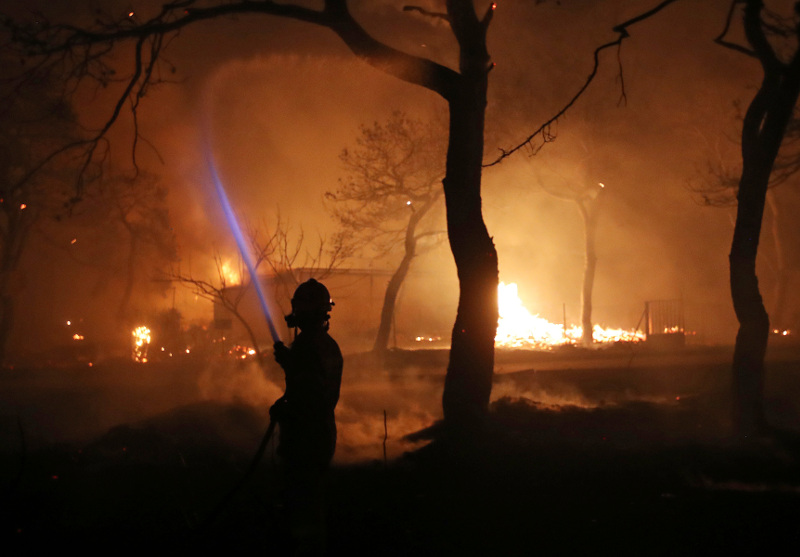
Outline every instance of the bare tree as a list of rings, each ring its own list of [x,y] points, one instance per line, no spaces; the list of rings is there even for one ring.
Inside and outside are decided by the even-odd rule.
[[[130,318],[130,308],[135,286],[143,277],[150,282],[160,266],[167,265],[177,260],[177,249],[166,203],[167,189],[154,174],[141,172],[132,176],[116,175],[105,177],[92,183],[85,192],[83,202],[75,210],[82,213],[83,220],[89,220],[95,232],[114,242],[123,241],[126,245],[123,276],[124,286],[117,310],[117,316],[122,319]],[[140,271],[151,269],[149,276]]]
[[[716,40],[719,44],[756,59],[760,63],[763,73],[762,81],[744,116],[741,143],[742,169],[737,192],[738,207],[730,256],[730,280],[733,305],[740,327],[737,335],[732,369],[734,393],[734,418],[738,433],[745,436],[762,431],[767,427],[763,409],[764,361],[770,329],[769,320],[759,289],[756,273],[756,261],[768,186],[782,142],[800,94],[800,2],[794,4],[794,13],[781,15],[766,9],[762,0],[733,0],[725,27]],[[743,5],[743,24],[747,46],[727,40],[734,17]]]
[[[246,237],[249,241],[254,268],[259,275],[258,279],[271,278],[273,287],[280,288],[288,298],[300,281],[298,270],[311,271],[318,279],[324,279],[345,260],[349,251],[343,235],[337,234],[330,240],[320,236],[317,250],[312,252],[305,249],[305,239],[302,230],[294,235],[290,226],[278,218],[274,227],[247,225]],[[215,276],[208,278],[199,278],[191,273],[185,274],[178,269],[167,273],[165,279],[182,285],[197,295],[222,307],[243,327],[250,343],[255,350],[260,364],[265,365],[261,343],[250,313],[242,306],[242,302],[252,290],[254,277],[250,276],[242,262],[231,269],[228,262],[217,253],[213,257]]]
[[[362,126],[355,148],[343,150],[340,159],[348,173],[335,192],[326,192],[326,198],[333,202],[332,210],[344,231],[360,246],[371,247],[381,256],[393,254],[401,244],[404,254],[387,285],[382,306],[380,321],[372,352],[383,353],[387,348],[399,291],[419,250],[420,242],[432,238],[436,244],[445,232],[419,226],[442,197],[441,181],[444,174],[443,162],[446,145],[446,133],[443,127],[413,119],[402,113],[395,111],[385,124],[375,123],[371,127]]]
[[[546,193],[554,197],[574,203],[582,219],[584,234],[584,269],[581,293],[581,323],[582,329],[581,344],[585,347],[591,347],[593,343],[592,298],[595,274],[597,265],[596,236],[598,218],[605,185],[587,178],[584,172],[578,172],[576,176],[568,178],[552,172],[548,177],[544,178],[539,173],[539,184]],[[580,163],[576,166],[583,167],[584,163]]]
[[[44,219],[66,214],[72,193],[71,185],[74,162],[61,147],[74,141],[78,135],[74,116],[68,104],[60,96],[53,94],[54,80],[48,73],[33,72],[20,82],[9,78],[10,72],[17,67],[6,57],[2,55],[0,75],[0,364],[5,360],[7,343],[14,324],[15,299],[21,287],[19,264],[35,225]]]
[[[800,167],[800,153],[797,149],[796,142],[800,137],[799,123],[796,111],[787,128],[784,140],[773,170],[766,195],[766,206],[769,210],[770,236],[772,244],[774,260],[770,261],[769,268],[775,278],[771,303],[769,312],[772,330],[782,331],[788,328],[786,310],[790,271],[787,250],[791,239],[792,229],[791,225],[792,220],[779,200],[779,186],[796,187],[795,180]],[[736,207],[741,165],[731,165],[718,149],[713,149],[717,153],[707,161],[706,168],[699,173],[698,177],[689,184],[689,189],[695,199],[701,204],[708,207],[727,209]]]

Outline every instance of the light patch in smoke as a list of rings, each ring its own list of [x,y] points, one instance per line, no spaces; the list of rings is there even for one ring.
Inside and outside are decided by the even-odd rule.
[[[283,388],[266,378],[264,372],[255,361],[240,362],[225,360],[214,360],[198,375],[198,392],[202,400],[214,400],[226,402],[240,402],[256,407],[267,408],[283,394]]]
[[[406,368],[398,375],[390,375],[377,368],[373,370],[363,370],[359,377],[345,380],[336,413],[337,419],[338,437],[335,461],[340,463],[361,461],[382,460],[385,440],[386,458],[391,460],[426,443],[408,441],[405,437],[426,428],[441,419],[441,376],[423,376],[415,368]],[[387,420],[384,424],[384,411]]]

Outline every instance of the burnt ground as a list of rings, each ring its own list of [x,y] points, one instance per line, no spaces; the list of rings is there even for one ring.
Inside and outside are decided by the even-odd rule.
[[[486,426],[455,447],[437,441],[387,462],[379,458],[335,465],[328,478],[328,552],[332,555],[690,555],[707,554],[798,555],[800,542],[800,349],[788,347],[770,349],[766,398],[771,422],[780,428],[769,438],[737,439],[731,435],[728,391],[729,349],[685,349],[671,354],[621,351],[552,354],[498,353],[497,398]],[[286,527],[277,501],[274,463],[269,453],[253,478],[211,522],[207,517],[245,471],[265,426],[264,409],[240,402],[200,400],[192,364],[153,366],[146,371],[120,362],[94,366],[3,371],[0,382],[0,545],[8,555],[74,550],[84,554],[286,554]],[[406,373],[426,378],[423,389],[440,384],[443,355],[438,352],[397,353],[387,363],[386,379],[396,381]],[[349,365],[365,374],[369,364],[355,357]]]

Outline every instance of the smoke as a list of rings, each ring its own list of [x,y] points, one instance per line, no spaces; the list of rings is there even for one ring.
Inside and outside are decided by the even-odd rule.
[[[259,364],[253,360],[242,362],[221,359],[211,361],[200,373],[197,380],[198,392],[202,400],[213,400],[221,402],[243,403],[256,407],[267,408],[283,394],[283,387],[268,379]]]

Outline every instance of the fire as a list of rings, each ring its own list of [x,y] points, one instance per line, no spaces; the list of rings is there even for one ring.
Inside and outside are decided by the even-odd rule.
[[[246,359],[249,357],[254,356],[258,353],[254,348],[237,344],[231,348],[228,352],[228,354],[238,359]]]
[[[560,325],[554,324],[536,315],[532,315],[523,305],[518,295],[518,288],[516,283],[505,284],[501,282],[498,286],[499,319],[495,342],[496,346],[511,348],[527,347],[532,348],[546,348],[571,342],[569,338],[565,336],[564,328]]]
[[[134,340],[132,356],[133,360],[140,363],[145,363],[148,361],[147,354],[151,340],[151,332],[149,328],[145,326],[139,326],[132,331],[133,340]]]
[[[225,282],[226,285],[231,286],[240,284],[241,280],[241,276],[237,269],[234,268],[230,261],[226,261],[221,265],[220,271],[222,278]]]
[[[541,317],[531,314],[523,305],[518,295],[517,283],[506,284],[502,282],[498,286],[499,319],[495,342],[495,346],[507,348],[528,348],[549,349],[555,346],[578,343],[583,331],[580,326],[571,325],[565,329],[563,325],[552,323]],[[644,340],[644,334],[638,331],[609,328],[605,328],[595,325],[593,329],[594,342],[607,343],[621,341],[637,341]]]

